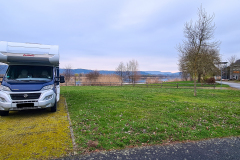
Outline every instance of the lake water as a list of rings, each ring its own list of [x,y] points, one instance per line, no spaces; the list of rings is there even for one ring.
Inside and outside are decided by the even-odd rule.
[[[159,81],[164,81],[165,82],[169,80],[171,80],[176,78],[178,77],[171,78],[173,77],[168,77],[170,78],[159,78]],[[138,83],[146,83],[146,79],[142,79],[137,82]]]

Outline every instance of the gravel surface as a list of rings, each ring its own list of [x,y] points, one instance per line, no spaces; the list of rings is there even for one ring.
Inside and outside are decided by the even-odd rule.
[[[240,83],[229,82],[223,81],[222,80],[222,84],[226,84],[230,86],[231,87],[235,88],[240,89]],[[216,81],[216,82],[221,84],[221,81]]]
[[[127,159],[132,160],[142,159],[153,160],[199,160],[205,159],[206,160],[210,159],[213,160],[225,160],[229,159],[234,160],[240,160],[240,137],[231,137],[227,138],[219,138],[200,141],[194,142],[180,143],[165,145],[152,146],[120,150],[106,152],[102,152],[94,153],[86,155],[78,155],[66,157],[57,160],[79,160],[77,159],[86,160],[111,160],[116,159],[123,160]]]

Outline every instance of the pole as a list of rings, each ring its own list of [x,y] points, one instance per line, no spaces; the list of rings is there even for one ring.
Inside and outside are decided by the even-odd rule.
[[[222,88],[222,66],[221,68],[221,90]]]
[[[226,78],[228,81],[228,73],[227,75],[228,70],[227,65],[225,66],[226,70]]]
[[[229,62],[220,62],[217,64],[220,64],[221,68],[221,90],[222,88],[222,69],[225,63],[226,64]],[[222,67],[222,65],[223,65],[223,66]]]

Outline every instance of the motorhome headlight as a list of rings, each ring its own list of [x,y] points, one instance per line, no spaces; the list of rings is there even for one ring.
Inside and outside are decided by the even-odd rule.
[[[45,90],[49,90],[53,89],[54,85],[54,84],[45,86],[41,89],[42,91]]]
[[[1,85],[0,88],[0,90],[7,91],[11,91],[9,87]]]
[[[0,98],[0,102],[6,102],[5,98],[1,97]]]

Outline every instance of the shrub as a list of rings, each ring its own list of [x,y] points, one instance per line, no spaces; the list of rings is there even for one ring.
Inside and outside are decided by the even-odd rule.
[[[91,71],[93,72],[88,72],[90,73],[86,74],[87,79],[91,81],[94,80],[96,80],[100,75],[101,74],[97,71]]]
[[[213,78],[209,78],[205,81],[208,83],[215,83],[215,78],[211,77]]]

